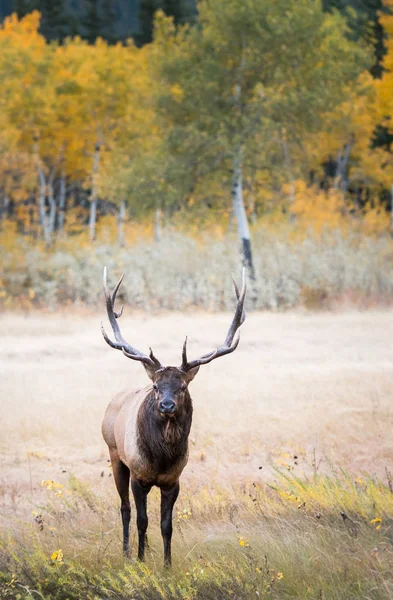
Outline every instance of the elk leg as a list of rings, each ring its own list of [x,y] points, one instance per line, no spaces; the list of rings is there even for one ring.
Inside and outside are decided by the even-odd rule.
[[[148,525],[147,508],[147,496],[152,486],[144,486],[139,480],[131,480],[131,487],[135,502],[137,514],[138,544],[138,559],[142,561],[144,560],[146,537],[146,533]]]
[[[161,487],[161,530],[164,546],[164,564],[167,568],[171,566],[171,550],[172,528],[172,518],[173,508],[178,496],[180,487],[177,481],[175,484],[169,487]]]
[[[131,511],[129,496],[129,488],[130,472],[127,466],[122,463],[118,456],[117,450],[110,450],[110,456],[115,483],[121,500],[121,512],[123,528],[123,552],[126,557],[130,557],[129,544],[129,534]]]

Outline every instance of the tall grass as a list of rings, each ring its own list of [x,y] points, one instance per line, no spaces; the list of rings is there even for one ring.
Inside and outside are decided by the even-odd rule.
[[[0,283],[0,302],[4,308],[23,307],[35,305],[53,308],[73,303],[94,307],[101,303],[101,282],[103,266],[107,265],[113,282],[122,270],[127,274],[122,294],[128,305],[149,310],[159,309],[182,310],[188,307],[199,307],[212,311],[232,309],[233,293],[228,282],[230,273],[239,273],[241,263],[237,240],[233,237],[217,240],[210,237],[200,242],[181,234],[172,233],[165,236],[159,243],[144,241],[126,249],[107,245],[90,246],[70,252],[70,246],[49,252],[20,244],[17,250],[0,249],[3,273]],[[289,240],[287,233],[282,235],[259,230],[254,238],[254,254],[256,279],[248,298],[249,308],[260,309],[288,308],[303,304],[314,306],[347,296],[363,299],[388,301],[393,298],[393,245],[389,238],[368,238],[357,234],[345,237],[338,232],[326,234],[321,237],[310,236],[302,240]]]
[[[37,508],[29,523],[14,519],[7,524],[9,533],[3,527],[0,550],[1,598],[41,598],[57,600],[112,598],[120,599],[211,600],[234,598],[240,600],[254,598],[297,598],[350,600],[355,599],[390,600],[393,596],[393,494],[388,485],[369,477],[353,479],[344,472],[334,473],[329,477],[316,474],[310,478],[299,479],[291,473],[279,472],[273,485],[263,485],[257,482],[227,490],[207,486],[182,491],[174,516],[174,567],[167,573],[162,568],[162,544],[159,532],[159,494],[154,489],[149,497],[149,550],[146,564],[140,564],[133,559],[126,561],[121,557],[120,520],[116,499],[99,497],[82,482],[72,478],[67,489],[46,482],[48,497],[46,505]],[[133,556],[136,541],[133,527]]]

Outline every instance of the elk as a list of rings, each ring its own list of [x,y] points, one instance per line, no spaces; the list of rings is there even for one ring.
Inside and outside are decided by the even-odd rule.
[[[119,312],[115,311],[116,295],[122,282],[124,273],[111,294],[107,282],[107,273],[105,267],[103,280],[108,318],[116,341],[110,340],[101,323],[102,334],[105,340],[111,347],[121,351],[128,358],[142,363],[152,384],[138,391],[126,390],[116,395],[107,408],[102,425],[102,434],[108,446],[115,484],[120,497],[123,532],[123,551],[126,556],[130,556],[129,543],[129,533],[131,512],[129,494],[130,479],[137,515],[138,545],[138,560],[144,560],[148,522],[147,511],[147,495],[153,486],[159,486],[161,493],[161,530],[164,547],[164,565],[168,567],[171,562],[172,513],[179,491],[179,478],[188,461],[188,439],[191,427],[193,408],[188,386],[196,375],[200,367],[235,350],[239,344],[240,332],[236,333],[245,319],[244,305],[246,290],[244,268],[241,292],[233,279],[237,303],[233,318],[223,345],[197,359],[189,361],[187,355],[187,337],[184,343],[182,353],[182,362],[179,367],[165,366],[155,357],[151,348],[149,355],[145,355],[127,342],[121,334],[118,321],[123,312],[123,305]]]

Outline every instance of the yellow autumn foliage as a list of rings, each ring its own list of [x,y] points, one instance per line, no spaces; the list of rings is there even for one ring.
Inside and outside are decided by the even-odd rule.
[[[345,206],[342,193],[335,190],[330,190],[326,193],[321,191],[303,189],[296,194],[295,200],[292,206],[292,212],[299,220],[303,230],[311,229],[319,233],[324,229],[340,229],[343,225],[343,215],[345,210]]]
[[[357,207],[348,203],[341,190],[335,189],[321,190],[313,186],[309,187],[302,181],[296,181],[296,194],[294,202],[290,207],[290,211],[296,217],[296,225],[295,234],[304,236],[311,231],[317,234],[327,231],[339,230],[345,235],[352,231],[357,231],[370,236],[377,236],[389,231],[390,220],[384,206],[377,202],[373,204],[369,203],[364,211],[360,211]],[[288,187],[284,186],[285,193]]]
[[[41,246],[42,215],[37,210],[40,189],[45,195],[45,214],[49,219],[50,186],[62,176],[67,186],[66,218],[63,226],[58,226],[59,210],[55,219],[59,231],[56,246],[70,252],[90,245],[87,229],[93,183],[99,198],[110,204],[98,222],[97,237],[103,243],[114,244],[118,238],[116,213],[121,203],[127,202],[128,217],[124,223],[124,239],[126,244],[154,237],[153,213],[158,207],[163,211],[166,200],[169,206],[171,226],[197,240],[202,238],[201,231],[219,241],[236,228],[231,209],[229,195],[230,177],[225,185],[214,166],[196,179],[192,190],[184,190],[185,198],[166,179],[162,164],[166,159],[164,139],[173,123],[165,124],[159,118],[156,105],[166,83],[157,76],[158,52],[164,47],[175,53],[180,52],[173,39],[174,24],[161,13],[156,16],[156,43],[138,49],[132,42],[110,46],[100,38],[93,46],[78,37],[47,45],[39,31],[40,14],[36,11],[20,19],[15,14],[6,19],[0,29],[0,156],[1,196],[13,205],[13,216],[2,221],[1,240],[5,248],[16,247],[18,235],[28,236],[31,246]],[[364,72],[349,92],[349,99],[325,117],[321,129],[304,135],[300,144],[291,144],[287,129],[282,129],[282,139],[265,140],[262,133],[255,167],[245,169],[243,181],[246,210],[253,232],[261,228],[280,229],[287,226],[289,236],[305,236],[310,229],[315,233],[337,229],[345,235],[353,229],[375,237],[390,229],[386,206],[379,199],[384,188],[390,190],[393,179],[393,162],[389,153],[381,148],[371,148],[370,141],[378,124],[383,123],[389,128],[393,119],[393,16],[386,14],[380,18],[388,34],[384,76],[378,82]],[[323,165],[330,155],[334,160],[348,142],[352,145],[350,171],[353,188],[367,187],[371,195],[361,208],[351,205],[353,194],[343,195],[338,181],[331,181],[327,192],[304,182],[305,165],[316,172],[319,180],[323,177]],[[168,101],[182,106],[185,92],[180,82],[174,82],[166,90]],[[291,162],[279,171],[267,160],[271,147],[276,148],[274,161],[282,161],[285,143]],[[101,147],[97,172],[93,172],[97,144]],[[43,175],[46,184],[40,188],[38,173]],[[255,92],[258,99],[263,92],[258,83]],[[194,161],[203,163],[203,143],[200,155]],[[162,219],[163,226],[169,226],[166,214]],[[178,34],[187,40],[186,28]],[[386,7],[392,7],[393,0],[386,0]]]

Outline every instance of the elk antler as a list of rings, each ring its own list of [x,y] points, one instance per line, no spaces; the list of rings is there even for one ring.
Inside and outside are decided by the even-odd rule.
[[[108,345],[115,349],[122,350],[123,354],[129,358],[142,362],[146,365],[152,367],[156,370],[163,367],[158,359],[154,355],[152,350],[150,347],[150,355],[148,356],[142,353],[125,341],[121,333],[117,320],[122,316],[124,306],[123,305],[118,313],[114,309],[114,305],[117,293],[124,277],[124,272],[121,276],[112,293],[109,290],[107,282],[107,270],[105,266],[103,274],[103,282],[108,318],[114,334],[116,342],[114,342],[108,337],[101,322],[101,330],[104,338]]]
[[[182,364],[180,368],[184,373],[198,366],[208,363],[217,358],[233,352],[238,346],[240,338],[240,331],[238,334],[234,342],[234,337],[237,331],[244,321],[246,316],[244,309],[244,304],[246,293],[245,268],[243,268],[242,275],[242,287],[240,292],[234,279],[232,276],[237,302],[234,316],[223,345],[219,347],[215,350],[201,357],[190,362],[188,362],[187,355],[187,338],[186,338],[183,346],[182,359]]]

